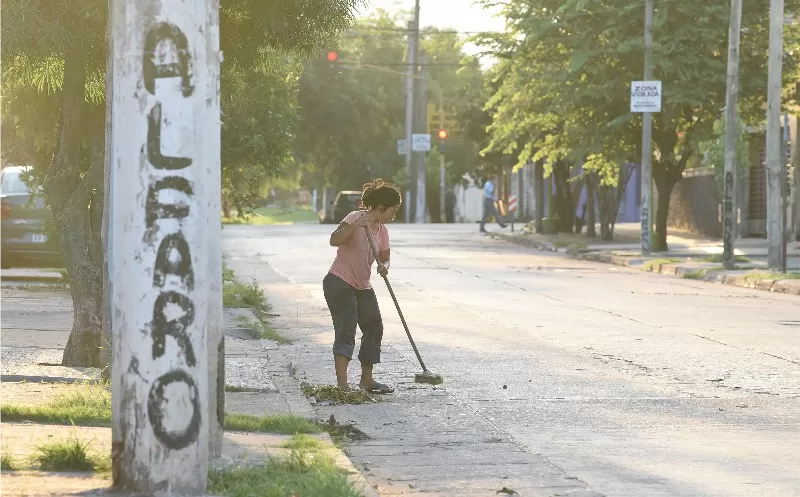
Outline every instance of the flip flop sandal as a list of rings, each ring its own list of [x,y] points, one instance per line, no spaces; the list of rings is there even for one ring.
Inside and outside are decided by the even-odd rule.
[[[374,380],[372,384],[369,388],[362,388],[370,393],[377,394],[384,394],[393,393],[394,389],[388,385],[380,383]]]

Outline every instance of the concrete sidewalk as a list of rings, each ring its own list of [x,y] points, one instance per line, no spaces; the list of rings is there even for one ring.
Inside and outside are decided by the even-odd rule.
[[[72,387],[69,382],[91,380],[99,377],[99,370],[92,368],[69,368],[60,366],[61,355],[71,327],[72,305],[68,290],[48,291],[40,286],[30,292],[22,288],[2,287],[2,403],[41,404]],[[226,386],[232,390],[225,393],[225,409],[227,414],[271,415],[288,414],[315,421],[316,415],[307,398],[302,394],[298,380],[291,376],[286,364],[275,363],[274,357],[279,347],[275,342],[251,338],[247,331],[237,326],[239,315],[252,316],[250,309],[225,309]],[[75,437],[90,444],[92,450],[100,454],[110,454],[111,428],[66,426],[3,422],[2,426],[3,452],[12,454],[17,460],[25,460],[40,441]],[[110,480],[102,475],[82,473],[67,474],[32,471],[3,472],[3,495],[73,495],[83,491],[103,495],[109,490]],[[280,434],[225,432],[222,459],[211,463],[216,467],[249,461],[268,460],[286,454],[281,446],[290,436]],[[327,433],[313,435],[326,443],[338,466],[348,474],[352,483],[367,497],[378,496],[343,452],[333,445]]]
[[[639,239],[639,225],[628,223],[615,226],[615,241],[604,242],[590,239],[583,234],[565,234],[545,235],[532,232],[532,226],[526,226],[513,232],[489,232],[490,237],[545,251],[559,252],[577,259],[606,263],[674,276],[742,287],[800,295],[800,242],[787,243],[787,273],[783,274],[770,270],[767,263],[767,247],[765,239],[753,238],[737,240],[733,244],[737,261],[735,270],[723,270],[721,262],[722,242],[695,234],[674,230],[667,236],[669,251],[642,256]]]

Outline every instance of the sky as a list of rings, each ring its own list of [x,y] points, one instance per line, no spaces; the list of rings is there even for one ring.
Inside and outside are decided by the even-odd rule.
[[[492,16],[492,11],[488,11],[480,4],[473,0],[420,0],[420,26],[425,27],[431,26],[443,29],[450,29],[467,32],[486,31],[503,31],[505,26],[502,18]],[[401,10],[413,11],[415,0],[368,0],[367,8],[362,8],[360,14],[366,16],[381,8],[394,12]],[[477,47],[471,46],[465,46],[464,51],[470,54],[477,52]]]

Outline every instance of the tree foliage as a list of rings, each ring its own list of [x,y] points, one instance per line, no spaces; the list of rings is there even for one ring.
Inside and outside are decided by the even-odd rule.
[[[365,182],[375,177],[390,177],[401,184],[406,184],[405,158],[397,153],[396,141],[405,136],[405,77],[406,43],[403,14],[393,15],[379,11],[375,16],[359,20],[353,32],[343,34],[335,48],[339,59],[332,64],[324,55],[309,61],[300,80],[300,110],[294,156],[303,172],[306,186],[319,188],[329,186],[338,189],[357,189]],[[445,103],[457,103],[460,115],[481,113],[485,98],[482,72],[476,60],[464,56],[461,39],[455,33],[424,29],[420,34],[421,44],[427,55],[427,103],[438,103],[441,95]],[[448,184],[459,181],[464,172],[475,170],[479,165],[479,144],[474,130],[464,125],[465,133],[451,135],[439,152],[446,156]],[[427,168],[436,179],[427,189],[429,209],[438,213],[438,157],[428,156]]]
[[[107,4],[106,0],[7,0],[2,3],[3,142],[5,159],[34,166],[33,178],[41,184],[55,221],[70,278],[75,316],[72,332],[64,354],[64,364],[80,366],[101,365],[102,274],[103,252],[100,238],[103,207],[103,171],[105,144],[105,93]],[[259,179],[275,173],[289,158],[299,56],[304,58],[330,44],[336,34],[351,24],[359,0],[222,0],[220,11],[220,46],[225,56],[221,78],[223,125],[222,161],[225,191],[239,207],[253,197],[251,188],[258,188]]]
[[[549,165],[567,160],[574,167],[583,162],[583,172],[596,175],[600,185],[613,186],[619,182],[620,166],[627,162],[640,162],[641,116],[629,111],[629,81],[643,79],[643,3],[618,0],[587,2],[583,0],[509,0],[502,11],[511,29],[500,36],[482,37],[500,59],[495,75],[497,87],[488,104],[494,118],[490,128],[491,141],[485,151],[502,151],[516,154],[521,164],[530,159],[546,160]],[[729,1],[716,0],[709,2],[655,2],[653,37],[654,79],[663,81],[662,111],[653,117],[653,175],[660,199],[656,216],[657,244],[666,248],[666,222],[670,193],[691,160],[699,160],[699,144],[713,136],[713,125],[720,115],[725,95]],[[768,11],[767,2],[745,3],[740,68],[740,104],[744,121],[762,121],[766,90]],[[796,25],[789,25],[785,31],[786,51],[798,50]],[[797,66],[785,63],[784,79],[787,84],[798,79]],[[787,0],[786,12],[797,11],[798,0]]]

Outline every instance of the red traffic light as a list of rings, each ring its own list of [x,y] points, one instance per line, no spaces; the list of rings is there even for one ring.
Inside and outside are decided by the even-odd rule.
[[[338,59],[338,55],[337,52],[333,51],[329,51],[327,57],[330,62],[334,62],[335,61]]]
[[[448,138],[448,134],[447,130],[443,129],[440,129],[438,132],[438,138],[442,140],[444,140]]]

